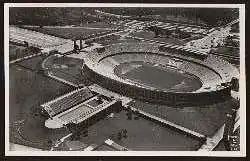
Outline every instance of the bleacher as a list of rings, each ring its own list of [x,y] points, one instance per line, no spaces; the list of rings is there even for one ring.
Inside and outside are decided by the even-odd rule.
[[[188,73],[191,73],[196,76],[202,81],[203,85],[203,87],[208,87],[208,86],[212,87],[221,82],[219,75],[218,75],[209,69],[205,67],[186,61],[179,66],[179,69]],[[203,88],[202,87],[199,91],[203,90]]]
[[[178,54],[184,55],[192,57],[199,59],[205,59],[208,54],[205,52],[200,51],[195,49],[191,49],[187,47],[178,45],[169,44],[165,45],[166,44],[159,46],[159,49],[162,51]]]
[[[93,112],[94,111],[96,110],[92,109],[89,107],[85,105],[81,105],[80,107],[72,110],[64,114],[59,116],[58,118],[62,120],[62,121],[66,123],[73,122],[77,122],[78,117],[79,118],[84,117]]]
[[[117,55],[114,57],[109,57],[103,60],[99,65],[100,69],[102,69],[101,73],[109,77],[116,79],[119,79],[114,75],[113,70],[117,64],[119,64],[127,62],[140,61],[147,62],[153,64],[158,64],[163,66],[167,66],[169,65],[174,66],[174,64],[168,64],[170,58],[165,56],[161,56],[156,54],[145,54],[125,53],[121,55]],[[204,85],[205,86],[212,86],[220,81],[220,77],[216,74],[207,68],[187,61],[183,65],[177,66],[174,67],[178,69],[188,73],[191,73],[196,76],[200,78]],[[117,62],[115,63],[111,63],[110,59],[114,60]]]
[[[42,105],[47,112],[48,112],[50,116],[53,116],[58,114],[78,104],[79,104],[84,101],[94,96],[93,92],[92,92],[87,88],[83,88],[81,89],[77,89],[77,90],[51,101]]]
[[[103,102],[96,105],[92,105],[88,103],[91,101],[93,101],[93,99],[97,99],[97,96],[93,98],[88,100],[83,103],[76,106],[66,111],[55,116],[56,119],[60,120],[63,124],[76,123],[76,124],[80,123],[85,120],[89,118],[95,114],[102,111],[102,108],[107,108],[108,106],[106,105],[111,105],[116,101],[106,100],[102,100]]]
[[[204,64],[209,65],[211,66],[212,64],[212,68],[215,70],[221,75],[223,82],[227,82],[231,81],[231,78],[234,77],[239,78],[239,72],[237,68],[236,68],[228,62],[222,59],[218,59],[214,56],[210,55],[204,62]]]

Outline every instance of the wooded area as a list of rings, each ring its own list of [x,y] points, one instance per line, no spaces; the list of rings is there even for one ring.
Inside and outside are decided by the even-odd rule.
[[[129,15],[133,18],[137,17],[136,18],[144,16],[153,20],[156,18],[156,14],[163,21],[165,17],[170,16],[176,17],[181,16],[193,20],[198,19],[204,22],[210,26],[216,26],[225,24],[239,17],[239,10],[236,8],[65,8],[50,8],[46,7],[40,8],[33,8],[10,8],[10,24],[21,25],[74,25],[78,25],[82,23],[92,22],[96,21],[100,21],[100,16],[99,18],[94,10],[99,10],[110,13],[114,14],[125,15]]]

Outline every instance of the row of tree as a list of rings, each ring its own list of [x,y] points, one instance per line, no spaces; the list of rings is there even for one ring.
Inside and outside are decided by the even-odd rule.
[[[23,7],[25,8],[10,8],[10,13],[9,11],[10,17],[10,24],[21,25],[37,25],[41,26],[50,25],[77,25],[83,23],[91,22],[95,21],[99,21],[100,20],[96,17],[91,16],[90,12],[88,8],[58,8],[53,8],[43,7],[38,8],[38,7],[27,8]]]
[[[175,7],[165,8],[137,8],[131,7],[133,8],[101,8],[99,9],[109,13],[127,15],[134,17],[140,17],[144,20],[148,20],[147,17],[150,19],[156,19],[163,20],[161,21],[167,20],[166,17],[171,16],[176,17],[176,18],[180,16],[185,17],[189,19],[193,19],[195,21],[201,20],[208,24],[209,25],[213,26],[222,25],[232,21],[233,20],[239,18],[239,10],[236,8],[179,8]]]
[[[100,21],[99,17],[95,13],[96,8],[68,8],[64,7],[60,8],[50,8],[46,7],[40,8],[19,8],[21,7],[16,8],[12,7],[14,8],[10,8],[10,24],[40,25],[65,25],[80,24],[95,21]],[[137,17],[141,17],[146,15],[160,15],[161,20],[164,20],[165,17],[170,15],[178,17],[179,16],[186,17],[192,19],[200,19],[209,25],[214,26],[222,24],[227,23],[239,17],[239,10],[232,8],[101,8],[99,9],[107,12],[120,14],[125,15],[132,15]]]

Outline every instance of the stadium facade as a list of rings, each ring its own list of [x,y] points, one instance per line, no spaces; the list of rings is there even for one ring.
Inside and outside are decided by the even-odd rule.
[[[220,100],[230,99],[231,93],[231,80],[239,75],[238,71],[236,68],[226,61],[213,56],[207,56],[201,60],[197,55],[197,59],[188,57],[182,54],[183,52],[177,46],[174,48],[170,46],[171,51],[164,52],[159,50],[160,45],[152,43],[138,43],[136,44],[132,43],[114,44],[106,46],[101,50],[100,49],[92,51],[87,56],[85,60],[84,71],[87,72],[90,79],[104,87],[127,96],[151,102],[178,105],[210,104]],[[191,75],[197,78],[202,84],[200,88],[192,91],[182,91],[184,86],[177,87],[173,89],[163,89],[155,88],[149,85],[123,78],[115,71],[118,66],[124,63],[134,63],[136,62],[140,64],[141,62],[150,63],[162,69],[173,68],[177,71]]]

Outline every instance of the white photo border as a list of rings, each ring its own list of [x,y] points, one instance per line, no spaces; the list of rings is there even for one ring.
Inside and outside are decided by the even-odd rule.
[[[4,6],[4,57],[5,79],[5,155],[8,156],[209,156],[232,157],[246,157],[246,89],[245,66],[245,4],[167,4],[131,3],[5,3]],[[9,53],[9,7],[171,7],[194,8],[239,8],[240,32],[240,82],[239,80],[240,88],[240,151],[210,151],[206,152],[190,151],[117,151],[113,152],[109,151],[67,151],[66,153],[63,151],[10,151],[9,148]]]

